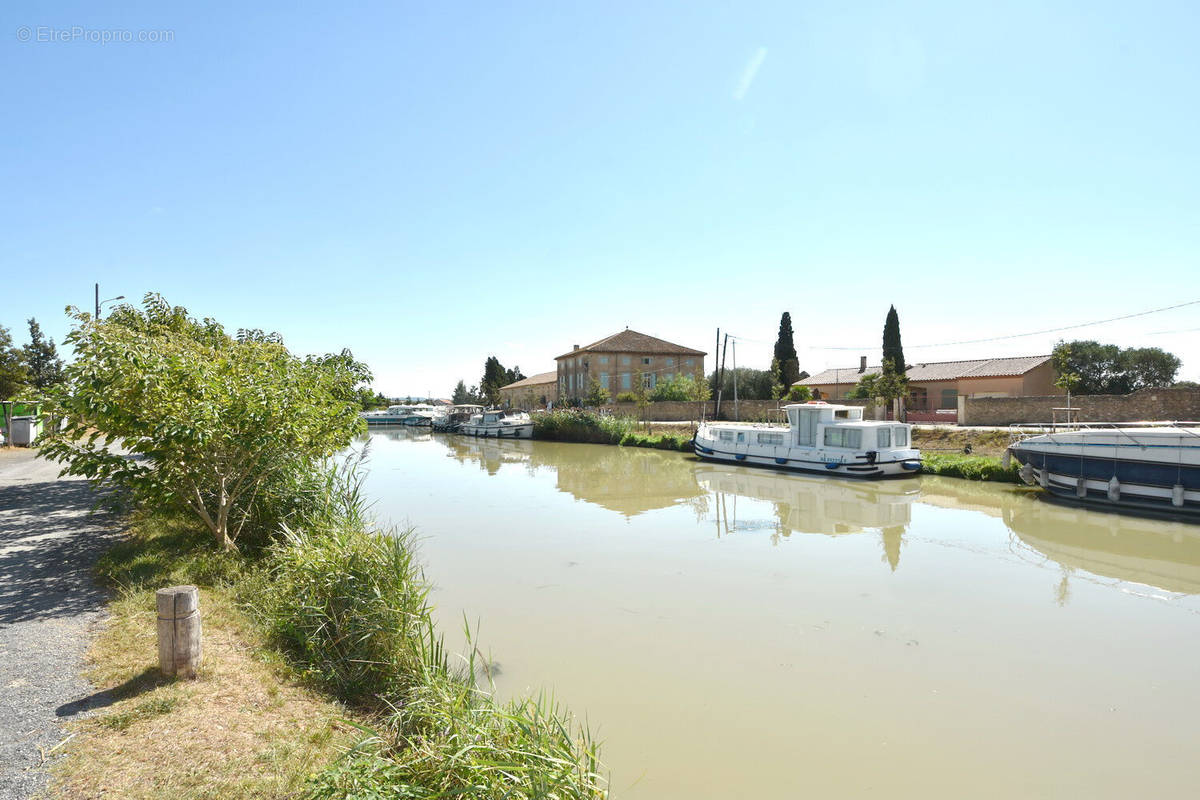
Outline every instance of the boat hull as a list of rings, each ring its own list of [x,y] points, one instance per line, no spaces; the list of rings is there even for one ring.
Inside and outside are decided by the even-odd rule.
[[[464,424],[460,426],[458,432],[464,435],[482,438],[527,439],[532,439],[533,429],[532,423],[527,424],[503,426],[497,425],[474,425]]]
[[[1049,493],[1071,501],[1115,508],[1150,510],[1200,517],[1200,465],[1184,463],[1180,458],[1173,463],[1162,460],[1114,456],[1070,451],[1082,449],[1027,442],[1018,442],[1008,449],[1022,465],[1022,478],[1031,485],[1039,485]]]
[[[804,454],[791,453],[787,455],[765,455],[748,452],[742,453],[721,449],[711,444],[696,440],[694,444],[695,454],[702,460],[729,464],[762,467],[783,471],[799,472],[845,478],[860,478],[869,479],[913,477],[920,473],[921,464],[919,458],[908,458],[892,461],[870,463],[865,461],[846,462],[818,461],[803,457]]]

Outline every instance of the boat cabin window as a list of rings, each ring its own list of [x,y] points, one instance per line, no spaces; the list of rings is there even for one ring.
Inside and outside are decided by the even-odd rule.
[[[498,420],[498,415],[494,414],[488,414],[484,416],[484,422],[494,422]]]
[[[895,447],[906,447],[908,444],[908,433],[906,428],[900,427],[893,428],[894,434],[893,438]]]
[[[877,429],[877,447],[882,448],[887,448],[891,446],[891,429],[887,427],[882,427]]]
[[[796,409],[789,412],[797,415],[792,421],[792,425],[796,433],[796,445],[801,446],[814,446],[816,442],[816,434],[819,412],[818,408],[807,408],[803,409]]]
[[[861,447],[861,429],[853,428],[830,427],[825,430],[824,439],[825,446],[842,448],[857,449]]]
[[[734,437],[733,431],[725,430],[720,430],[720,441],[733,441]]]
[[[784,436],[780,433],[759,433],[757,436],[757,444],[774,445],[782,445],[784,442]]]
[[[745,434],[742,432],[738,432],[737,435],[737,442],[744,442],[745,440]]]
[[[835,409],[833,413],[835,419],[849,419],[850,415],[848,409]]]

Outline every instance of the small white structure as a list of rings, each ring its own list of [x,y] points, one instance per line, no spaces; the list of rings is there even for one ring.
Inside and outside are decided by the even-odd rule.
[[[469,421],[460,425],[459,432],[466,435],[485,437],[531,439],[533,432],[533,422],[529,415],[523,412],[515,413],[497,409],[493,409],[472,415]]]
[[[777,425],[712,422],[702,423],[696,433],[694,444],[696,454],[702,459],[820,473],[846,477],[914,476],[921,468],[920,451],[911,447],[911,425],[896,422],[863,421],[863,408],[812,401],[808,403],[785,405],[788,425]]]

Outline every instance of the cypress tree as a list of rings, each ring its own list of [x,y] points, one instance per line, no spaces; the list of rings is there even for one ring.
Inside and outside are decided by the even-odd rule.
[[[800,379],[797,354],[794,343],[792,324],[789,311],[782,313],[777,340],[774,350],[774,359],[778,366],[779,382],[785,393],[796,381]]]
[[[898,315],[893,304],[889,309],[884,326],[882,344],[883,360],[892,360],[896,374],[902,375],[906,374],[906,363],[902,347]]]

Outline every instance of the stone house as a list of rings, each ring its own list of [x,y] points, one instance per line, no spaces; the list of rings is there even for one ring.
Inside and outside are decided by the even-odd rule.
[[[531,409],[544,407],[548,404],[556,403],[558,398],[557,383],[557,372],[551,371],[534,375],[500,388],[501,404],[509,408]]]
[[[957,409],[959,396],[982,398],[1040,396],[1063,394],[1054,384],[1056,376],[1050,354],[1036,356],[940,362],[922,362],[909,364],[906,371],[910,392],[906,405],[909,411],[935,411],[941,409]],[[828,369],[796,383],[820,392],[820,398],[832,402],[841,401],[865,374],[879,374],[883,368],[877,365],[868,367],[866,357],[862,357],[858,367]]]
[[[639,374],[645,386],[652,389],[658,382],[682,375],[689,375],[704,380],[704,352],[627,329],[585,346],[574,345],[570,351],[556,357],[558,394],[561,399],[586,397],[592,378],[613,397],[632,390]]]

